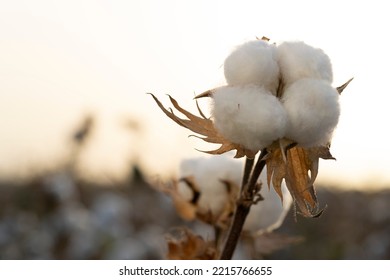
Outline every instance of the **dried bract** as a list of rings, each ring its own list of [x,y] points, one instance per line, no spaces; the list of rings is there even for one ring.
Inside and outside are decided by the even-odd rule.
[[[287,146],[281,148],[276,145],[270,148],[271,154],[266,160],[267,166],[267,176],[268,184],[272,183],[276,191],[282,199],[281,185],[284,178],[288,189],[293,198],[296,205],[299,211],[303,216],[310,217],[317,217],[322,214],[323,209],[319,209],[319,205],[313,184],[318,174],[318,166],[319,158],[328,159],[334,159],[330,152],[328,147],[303,148],[297,146],[290,148]]]

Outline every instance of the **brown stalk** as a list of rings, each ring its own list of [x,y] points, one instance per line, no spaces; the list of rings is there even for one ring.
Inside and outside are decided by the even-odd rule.
[[[240,197],[237,202],[237,207],[233,219],[220,259],[223,260],[230,260],[234,253],[236,247],[243,228],[246,218],[249,213],[251,206],[254,202],[259,190],[258,187],[257,181],[266,163],[265,158],[267,151],[263,149],[257,161],[255,166],[253,167],[254,160],[249,158],[246,159],[243,179],[242,184]]]

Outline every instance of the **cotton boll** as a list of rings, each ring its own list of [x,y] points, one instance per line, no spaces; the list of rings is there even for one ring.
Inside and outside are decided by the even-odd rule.
[[[227,83],[234,86],[251,84],[262,85],[268,90],[275,94],[279,83],[279,67],[276,60],[276,47],[262,40],[256,40],[247,42],[239,46],[225,59],[224,66],[224,72]]]
[[[311,78],[322,79],[331,83],[333,79],[332,67],[330,59],[322,50],[308,45],[303,42],[284,42],[277,47],[277,57],[283,81],[287,86],[296,81],[303,78]]]
[[[187,177],[192,177],[194,182],[199,189],[200,193],[200,197],[198,203],[198,211],[203,214],[210,213],[215,217],[220,214],[228,202],[229,197],[226,187],[220,180],[227,180],[239,186],[241,182],[243,171],[243,162],[237,159],[233,160],[225,155],[213,156],[209,158],[199,158],[183,160],[180,166],[180,178]],[[284,184],[282,184],[283,204],[277,193],[273,189],[273,185],[270,189],[267,184],[267,171],[265,167],[259,179],[263,184],[261,194],[265,199],[252,206],[244,226],[244,230],[253,232],[262,231],[270,231],[275,229],[280,226],[289,210],[292,203],[292,198]],[[190,201],[192,198],[192,192],[184,182],[179,182],[179,192]]]
[[[270,231],[274,230],[280,226],[284,220],[291,206],[292,202],[292,198],[283,180],[282,189],[283,201],[281,201],[280,197],[274,190],[271,184],[270,189],[266,183],[267,182],[266,173],[266,167],[262,173],[259,180],[263,183],[260,193],[264,199],[251,207],[250,212],[247,217],[246,221],[244,225],[244,230],[251,232],[266,231]]]
[[[215,217],[220,214],[228,202],[229,196],[226,186],[221,180],[227,180],[239,185],[242,175],[243,168],[242,161],[238,160],[233,160],[224,155],[207,158],[202,158],[188,159],[181,162],[179,178],[192,177],[193,181],[199,189],[200,195],[197,205],[198,211],[203,214],[210,213]],[[179,191],[189,202],[192,198],[193,194],[191,190],[185,182],[179,182]]]
[[[327,144],[330,140],[334,129],[338,122],[340,112],[339,101],[339,93],[326,82],[322,80],[310,79],[303,79],[294,83],[285,90],[282,100],[288,115],[289,123],[286,134],[286,137],[296,142],[302,146],[308,147]]]
[[[280,101],[268,91],[262,87],[252,85],[247,86],[229,86],[216,89],[213,94],[213,99],[212,114],[215,126],[221,135],[233,143],[239,144],[252,151],[257,151],[269,145],[274,141],[284,136],[287,122],[286,113]]]

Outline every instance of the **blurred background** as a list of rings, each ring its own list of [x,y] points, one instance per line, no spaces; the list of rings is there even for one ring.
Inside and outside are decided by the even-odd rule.
[[[167,180],[176,176],[181,159],[200,155],[195,149],[210,150],[210,146],[194,138],[188,138],[189,132],[176,125],[162,114],[147,93],[152,91],[163,103],[168,104],[166,94],[172,94],[185,109],[196,112],[193,95],[225,83],[222,66],[224,59],[233,48],[244,41],[266,36],[276,43],[285,40],[302,40],[311,45],[322,48],[332,60],[335,87],[354,77],[353,81],[341,96],[342,115],[330,149],[337,161],[321,161],[317,186],[319,201],[328,208],[320,219],[295,219],[292,210],[278,232],[304,238],[303,242],[263,256],[268,258],[325,259],[390,259],[390,167],[387,121],[390,117],[387,96],[387,66],[390,62],[389,42],[385,35],[389,21],[382,1],[344,1],[337,3],[305,1],[150,1],[0,1],[0,259],[163,259],[166,249],[164,236],[170,229],[185,224],[177,216],[169,199],[151,188],[149,183],[156,179]],[[209,104],[201,103],[206,113]]]

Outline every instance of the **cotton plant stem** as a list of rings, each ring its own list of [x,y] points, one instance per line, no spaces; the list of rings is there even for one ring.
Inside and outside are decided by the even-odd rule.
[[[246,158],[246,160],[245,164],[243,177],[241,185],[241,192],[244,188],[244,185],[245,187],[248,183],[253,167],[254,163],[254,159],[252,158]]]
[[[256,194],[257,181],[265,165],[265,157],[268,152],[264,149],[261,153],[259,157],[255,166],[253,167],[254,159],[246,159],[243,179],[242,183],[241,194],[239,199],[237,203],[237,207],[235,212],[228,236],[221,255],[220,260],[230,260],[232,257],[239,239],[244,224],[247,216],[248,215],[254,198]]]

